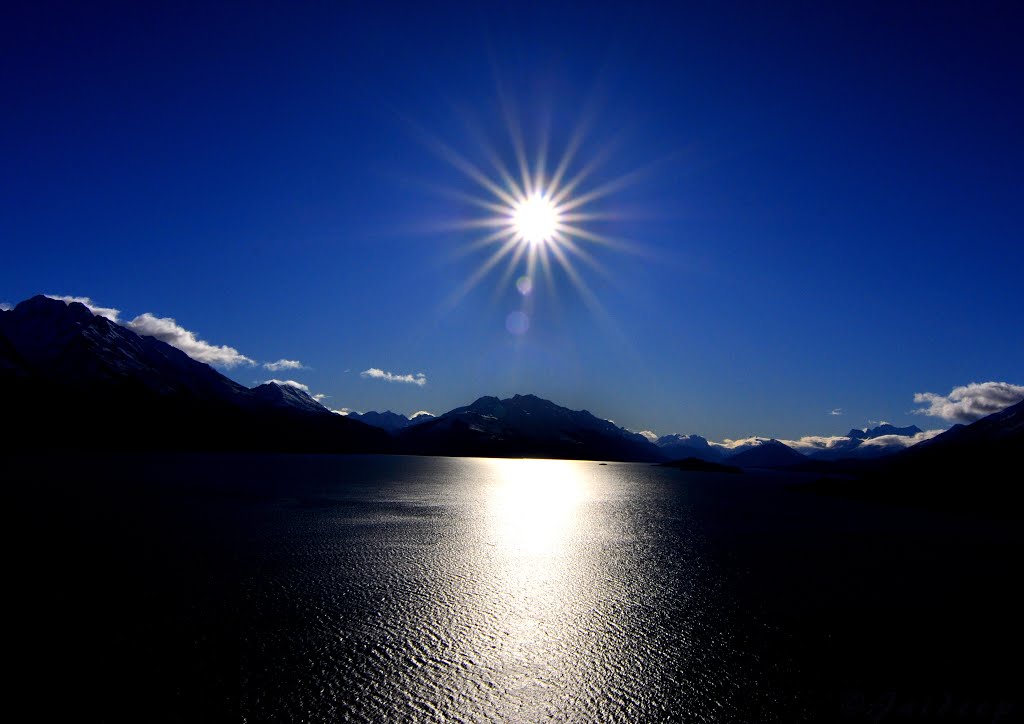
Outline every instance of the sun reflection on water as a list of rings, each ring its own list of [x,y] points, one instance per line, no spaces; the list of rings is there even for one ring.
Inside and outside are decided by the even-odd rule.
[[[559,460],[492,460],[497,473],[494,487],[489,497],[492,535],[496,538],[494,545],[500,546],[506,554],[534,556],[556,556],[564,553],[563,546],[576,530],[579,505],[584,497],[584,483],[579,462]]]

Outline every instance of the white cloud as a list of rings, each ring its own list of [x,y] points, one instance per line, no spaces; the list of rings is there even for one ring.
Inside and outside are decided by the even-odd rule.
[[[1015,385],[1005,382],[974,383],[955,388],[946,396],[928,392],[914,394],[914,403],[926,406],[913,411],[914,414],[921,414],[939,418],[952,422],[968,423],[1004,409],[1024,399],[1024,386]]]
[[[5,302],[0,302],[0,311],[11,311],[13,308],[12,304]]]
[[[781,440],[779,441],[803,453],[828,450],[838,447],[844,447],[850,444],[851,438],[844,436],[815,436],[805,436],[797,440]]]
[[[199,338],[192,332],[182,327],[172,318],[161,318],[147,312],[128,322],[125,326],[142,335],[154,337],[179,349],[198,361],[230,368],[243,364],[253,365],[255,362],[231,347],[213,345]]]
[[[391,382],[414,384],[419,386],[423,386],[427,384],[427,379],[424,373],[420,372],[413,374],[395,374],[376,368],[371,368],[360,372],[362,378],[380,379]]]
[[[836,408],[832,410],[828,413],[832,416],[841,416],[844,414],[842,409],[840,408]]]
[[[755,436],[739,439],[731,439],[727,438],[722,442],[709,441],[709,446],[724,448],[731,451],[737,452],[754,447],[768,441],[770,438]]]
[[[297,381],[291,380],[287,380],[269,379],[260,384],[272,383],[281,386],[289,386],[303,391],[304,392],[309,393],[310,388],[306,385]]]
[[[659,436],[655,432],[648,430],[644,430],[637,433],[641,435],[647,439],[651,442],[655,442]]]
[[[946,431],[942,429],[935,429],[920,432],[912,436],[886,435],[865,440],[861,443],[861,447],[902,448],[906,448],[934,437]]]
[[[300,369],[307,369],[300,361],[296,360],[281,359],[275,362],[268,362],[263,364],[262,366],[269,371],[275,372],[283,370]]]
[[[329,397],[328,395],[322,393],[318,393],[313,395],[312,394],[313,399],[319,402]]]
[[[95,315],[104,317],[115,323],[120,323],[120,310],[114,308],[102,307],[93,302],[89,297],[47,294],[46,296],[52,299],[63,301],[68,304],[76,302],[84,305]]]
[[[330,411],[336,414],[343,416],[347,416],[355,411],[348,408],[343,408],[339,409],[331,409]]]
[[[414,419],[418,417],[423,416],[436,417],[433,413],[424,410],[420,410],[412,414],[409,419]]]

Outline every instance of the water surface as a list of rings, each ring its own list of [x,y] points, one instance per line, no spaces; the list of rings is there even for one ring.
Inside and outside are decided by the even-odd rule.
[[[792,492],[783,476],[686,473],[647,465],[565,461],[393,457],[96,455],[77,458],[7,460],[26,527],[47,532],[25,567],[27,618],[34,626],[22,654],[52,681],[75,680],[81,707],[124,720],[359,721],[882,721],[944,699],[994,716],[1015,706],[1015,684],[997,657],[1020,652],[1016,579],[1021,540],[1015,524],[904,508],[893,508]]]

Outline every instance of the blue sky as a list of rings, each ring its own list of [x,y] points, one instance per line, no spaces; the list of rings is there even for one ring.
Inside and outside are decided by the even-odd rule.
[[[150,312],[260,363],[291,358],[306,368],[273,372],[245,363],[224,371],[247,385],[272,377],[300,380],[334,408],[444,411],[486,394],[532,393],[613,419],[629,428],[724,437],[827,435],[882,419],[925,427],[949,423],[910,415],[915,392],[944,393],[973,381],[1022,381],[1024,129],[1024,24],[1019,3],[957,3],[652,4],[592,7],[544,4],[239,4],[156,6],[25,3],[0,28],[0,74],[5,100],[0,120],[0,301],[15,302],[37,293],[86,296],[131,318]],[[439,142],[490,173],[486,148],[512,166],[509,118],[520,128],[528,157],[535,159],[547,128],[550,172],[574,133],[583,135],[569,175],[595,161],[579,192],[625,177],[628,182],[588,204],[587,231],[620,241],[622,247],[580,241],[603,272],[577,261],[575,268],[601,307],[596,310],[559,267],[524,300],[499,265],[454,305],[447,303],[489,256],[490,249],[467,249],[482,231],[458,227],[481,212],[456,194],[489,195],[436,148]],[[372,367],[398,376],[424,374],[425,385],[362,375]],[[513,335],[507,315],[524,308],[530,329]]]

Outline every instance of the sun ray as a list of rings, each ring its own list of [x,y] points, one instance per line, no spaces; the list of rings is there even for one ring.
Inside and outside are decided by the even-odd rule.
[[[516,197],[508,192],[495,182],[474,164],[442,141],[424,132],[422,134],[427,145],[437,154],[466,176],[510,206],[516,204]]]
[[[560,247],[576,257],[596,272],[607,279],[613,279],[612,275],[604,265],[603,265],[587,251],[579,246],[572,239],[564,238],[561,241]]]
[[[526,196],[525,191],[514,177],[509,168],[478,124],[463,115],[463,122],[487,160],[494,169],[498,176],[500,181],[514,198],[522,198]]]
[[[547,159],[549,139],[549,128],[547,123],[545,123],[540,135],[538,147],[537,159],[535,164],[534,189],[541,190],[547,188],[545,184],[544,176]]]
[[[578,226],[566,224],[561,224],[558,230],[569,236],[588,241],[621,251],[632,251],[632,246],[628,242],[592,232]]]
[[[503,240],[507,240],[509,236],[507,229],[500,229],[488,235],[477,239],[464,246],[457,249],[452,253],[452,259],[460,258],[480,249],[485,248]]]
[[[509,238],[502,244],[482,266],[447,299],[444,306],[448,308],[452,308],[485,278],[488,273],[506,256],[515,249],[519,242],[514,238]]]
[[[459,231],[481,230],[478,236],[461,245],[457,256],[483,252],[481,263],[447,300],[446,306],[454,306],[497,269],[494,298],[515,285],[522,296],[522,309],[533,315],[539,292],[554,301],[561,287],[574,289],[589,309],[596,311],[604,308],[586,280],[593,274],[615,281],[602,257],[606,251],[629,251],[633,242],[602,233],[595,226],[603,221],[624,219],[622,213],[609,209],[605,199],[635,181],[643,171],[633,171],[606,181],[598,171],[605,165],[616,142],[601,144],[583,158],[593,119],[591,111],[587,111],[565,137],[560,148],[552,147],[551,117],[542,113],[539,127],[526,129],[521,125],[514,100],[497,83],[498,107],[504,123],[508,147],[499,148],[475,119],[463,113],[463,124],[477,155],[464,155],[437,139],[428,137],[432,149],[473,184],[469,190],[441,189],[441,193],[471,207],[476,213],[446,225],[447,229]]]
[[[518,268],[523,257],[528,253],[529,245],[518,244],[514,254],[507,265],[497,285],[495,285],[492,296],[492,300],[497,300],[500,294],[506,290],[512,277]]]

